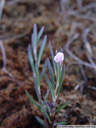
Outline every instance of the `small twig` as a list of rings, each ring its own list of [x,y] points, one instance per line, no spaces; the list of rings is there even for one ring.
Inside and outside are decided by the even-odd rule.
[[[18,84],[19,86],[23,88],[24,92],[26,92],[25,88],[21,85],[19,81],[15,79],[10,79],[12,80]]]
[[[79,14],[83,11],[85,11],[89,9],[94,8],[95,11],[96,3],[95,2],[88,5],[84,6],[82,4],[83,1],[81,0],[77,0],[77,2],[79,9],[76,11],[75,12],[71,6],[69,7],[72,9],[66,9],[66,3],[70,3],[70,1],[66,0],[60,0],[61,12],[64,17],[66,12],[67,16],[69,15],[70,16],[74,16],[78,17],[82,19],[90,20],[95,22],[96,21],[96,17],[92,17],[87,14]]]
[[[84,71],[84,69],[82,65],[79,65],[81,70],[81,73],[86,83],[87,81],[88,83],[88,79]]]
[[[88,33],[92,30],[90,29],[93,29],[96,24],[96,23],[94,24],[89,28],[85,29],[83,33],[83,39],[86,49],[88,53],[89,54],[86,54],[89,61],[94,68],[95,69],[96,69],[96,65],[91,56],[94,56],[93,53],[91,46],[87,38]]]
[[[22,0],[12,0],[6,3],[8,4],[6,5],[10,6],[19,2],[20,1]]]
[[[1,51],[3,58],[3,66],[2,70],[9,76],[11,80],[16,82],[19,86],[21,86],[24,90],[25,91],[24,87],[20,84],[20,81],[16,80],[14,76],[13,77],[11,73],[9,73],[9,72],[6,68],[6,57],[5,50],[3,44],[3,43],[0,39],[0,45]]]
[[[95,68],[96,69],[95,67],[93,67],[93,65],[89,63],[83,61],[78,57],[72,53],[69,49],[70,44],[76,39],[79,37],[79,34],[75,34],[72,38],[70,38],[64,48],[69,55],[77,61],[79,61],[77,62],[88,67],[92,68]]]
[[[89,86],[88,88],[96,91],[96,87],[91,87]]]
[[[1,69],[6,73],[9,77],[14,79],[14,76],[10,73],[9,72],[6,68]]]
[[[84,30],[83,35],[82,34],[84,44],[86,49],[91,56],[93,55],[92,49],[89,42],[87,38],[87,36],[90,31],[90,29],[88,28]]]
[[[3,59],[3,69],[6,69],[6,56],[5,51],[2,40],[0,40],[0,46]]]
[[[1,19],[4,7],[5,3],[5,0],[0,0],[0,19]]]
[[[96,65],[92,58],[88,55],[87,56],[87,57],[92,66],[93,66],[95,70],[96,72]]]
[[[18,88],[19,87],[12,87],[14,88],[9,88],[2,90],[4,89],[0,90],[0,93],[5,91],[8,90],[14,90]]]
[[[70,2],[70,0],[60,0],[60,4],[61,10],[62,12],[66,11],[67,6]]]
[[[84,83],[82,85],[80,89],[81,90],[81,94],[84,94],[84,91],[87,85],[88,81],[88,79],[85,73],[82,65],[79,65],[81,70],[81,73],[84,79]]]
[[[96,2],[92,3],[89,3],[91,4],[84,6],[80,9],[81,10],[77,12],[81,13],[79,12],[84,11],[85,11],[91,8],[95,8],[96,6]],[[82,0],[77,0],[80,1]]]
[[[96,26],[96,23],[94,23],[91,27],[84,30],[83,33],[82,38],[83,36],[83,40],[85,44],[85,46],[87,50],[90,55],[93,55],[92,49],[90,44],[87,38],[88,33]]]
[[[4,128],[10,128],[11,125],[14,124],[14,123],[19,117],[17,114],[15,118],[13,118],[13,120]]]
[[[79,90],[77,89],[82,88],[81,92],[82,91],[81,93],[85,92],[82,90],[86,87],[83,86],[85,86],[88,81],[88,79],[84,71],[83,67],[80,63],[76,62],[70,62],[72,63],[68,64],[67,69],[69,69],[69,65],[70,66],[74,64],[75,64],[79,65],[81,72],[82,75],[84,79],[84,81],[82,81],[75,86],[75,90]],[[81,87],[82,85],[83,87]]]
[[[24,37],[29,33],[27,32],[24,33],[16,35],[11,35],[10,37],[6,37],[3,39],[2,37],[2,41],[4,41],[4,43],[8,42],[19,39]]]
[[[84,81],[82,81],[76,85],[75,88],[76,92],[84,83]]]
[[[2,40],[0,40],[0,47],[3,59],[3,65],[2,70],[6,73],[7,73],[9,77],[14,78],[11,74],[11,72],[10,74],[6,68],[6,56],[5,51]]]
[[[17,80],[14,78],[7,78],[10,80],[16,82],[22,89],[23,87],[23,89],[26,93],[26,89],[22,86],[22,83],[21,85],[22,81]],[[24,82],[25,85],[32,85],[30,83]]]
[[[81,9],[82,7],[83,0],[77,0],[78,7]]]
[[[95,17],[91,17],[87,15],[78,14],[77,12],[70,10],[72,11],[69,11],[65,12],[69,15],[75,16],[83,19],[90,20],[96,22],[96,18]]]

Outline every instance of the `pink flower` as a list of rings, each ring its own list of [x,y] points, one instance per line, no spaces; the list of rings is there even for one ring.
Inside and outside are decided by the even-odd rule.
[[[60,52],[58,52],[54,58],[54,60],[56,63],[60,62],[60,66],[61,65],[64,59],[64,54]]]

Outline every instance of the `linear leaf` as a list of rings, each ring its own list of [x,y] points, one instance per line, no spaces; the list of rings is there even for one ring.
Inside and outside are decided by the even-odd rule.
[[[45,128],[46,128],[46,126],[43,120],[40,118],[36,116],[37,117],[35,117],[40,124]]]
[[[68,125],[68,122],[57,122],[59,123],[55,123],[55,125]]]
[[[48,95],[49,95],[49,90],[47,90],[47,92],[44,98],[44,103],[46,103]]]
[[[45,109],[32,98],[30,94],[26,91],[27,96],[28,96],[32,103],[34,103],[44,114],[47,118],[50,123],[50,118],[48,114]]]
[[[34,24],[33,29],[33,37],[34,49],[36,50],[37,38],[37,28],[36,24]]]
[[[37,61],[37,28],[36,24],[34,24],[33,29],[33,42],[32,42],[34,47],[33,50],[35,61]]]
[[[36,74],[36,78],[38,86],[40,87],[40,76],[38,66],[36,62],[35,68]]]
[[[67,105],[71,102],[69,101],[66,102],[66,103],[55,110],[54,113],[58,112],[59,111],[67,106],[69,106]]]
[[[47,40],[47,36],[45,35],[40,49],[38,57],[38,66],[40,63],[43,52],[44,51]]]
[[[55,83],[53,70],[49,59],[47,59],[49,72],[50,74],[53,87],[55,90]]]
[[[44,25],[40,30],[38,34],[38,39],[37,44],[42,35],[44,31]]]
[[[32,33],[31,38],[32,49],[34,50],[34,35]]]
[[[63,80],[64,80],[65,70],[65,64],[62,69],[62,74],[59,86],[57,90],[57,95],[58,95],[62,86]]]
[[[28,52],[30,64],[33,71],[35,74],[35,68],[33,58],[31,50],[30,43],[28,47]]]
[[[47,61],[46,59],[43,70],[46,71],[47,65]]]
[[[44,76],[46,81],[48,85],[53,99],[54,99],[54,92],[52,84],[45,72],[44,71]]]
[[[51,55],[54,68],[55,72],[56,75],[56,67],[54,59],[54,55],[53,50],[51,44],[51,42],[49,42],[49,44]]]
[[[39,102],[39,94],[37,82],[35,77],[33,73],[34,84],[35,82],[35,88],[38,100]]]
[[[47,105],[47,109],[50,115],[52,114],[51,111],[51,109],[49,105]]]
[[[40,76],[40,79],[43,77],[44,73],[43,71],[46,71],[47,65],[47,59],[44,64],[44,67],[42,72]]]
[[[60,46],[60,52],[63,53],[63,50]]]
[[[57,64],[56,62],[57,73],[56,77],[57,75],[57,84],[59,85],[60,80],[61,72],[60,62],[58,62]]]

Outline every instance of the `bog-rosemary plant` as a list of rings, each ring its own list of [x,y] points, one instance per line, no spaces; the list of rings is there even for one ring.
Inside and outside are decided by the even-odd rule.
[[[29,58],[33,73],[33,76],[36,93],[38,101],[34,100],[30,94],[26,90],[27,95],[32,102],[34,104],[40,109],[44,116],[44,119],[40,119],[42,118],[36,116],[36,118],[40,123],[43,127],[49,128],[50,126],[53,127],[59,124],[66,124],[66,122],[56,122],[56,120],[52,120],[52,116],[56,114],[62,109],[66,107],[69,103],[69,101],[65,103],[62,105],[58,105],[56,102],[57,98],[61,88],[63,82],[65,71],[65,65],[63,64],[64,56],[62,48],[60,48],[60,52],[56,53],[56,56],[54,56],[54,53],[50,41],[49,44],[50,50],[52,59],[53,67],[49,59],[46,60],[44,66],[43,70],[40,75],[39,67],[41,60],[46,44],[47,40],[47,36],[45,35],[43,39],[42,44],[40,48],[39,52],[37,52],[37,47],[39,43],[39,42],[44,30],[44,27],[41,28],[38,34],[37,29],[36,23],[35,25],[34,23],[33,29],[33,33],[31,37],[31,40],[32,44],[28,46],[28,52]],[[45,77],[46,82],[49,88],[44,98],[42,100],[41,87],[41,81],[42,77]],[[49,89],[50,90],[52,97],[52,101],[50,102],[48,101]],[[46,72],[47,66],[49,71],[50,76],[50,80],[48,77],[46,73]],[[56,76],[56,80],[55,82],[55,78]]]

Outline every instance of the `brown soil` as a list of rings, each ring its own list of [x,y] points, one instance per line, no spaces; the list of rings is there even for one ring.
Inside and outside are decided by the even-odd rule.
[[[33,80],[31,67],[30,67],[27,50],[28,44],[32,41],[30,40],[33,26],[34,23],[36,23],[38,27],[38,31],[42,26],[45,26],[44,34],[48,34],[48,41],[50,40],[52,44],[53,50],[59,50],[60,47],[64,47],[68,40],[69,34],[72,27],[72,22],[81,23],[82,25],[77,27],[76,30],[81,36],[70,46],[71,51],[77,56],[84,61],[88,61],[86,54],[86,49],[84,48],[84,44],[82,40],[82,34],[84,29],[93,25],[95,21],[91,20],[87,20],[79,17],[73,16],[69,16],[65,13],[62,14],[61,12],[60,0],[50,0],[52,1],[46,0],[22,0],[14,4],[10,5],[8,3],[12,0],[8,0],[4,7],[3,14],[2,18],[0,22],[0,38],[3,42],[6,54],[7,64],[6,68],[10,74],[9,75],[4,71],[2,69],[3,63],[3,59],[0,51],[0,128],[40,128],[41,126],[35,118],[36,115],[43,118],[42,113],[38,110],[34,104],[32,104],[26,95],[25,90],[28,90],[32,96],[36,99],[36,97]],[[83,78],[79,64],[74,64],[74,59],[68,55],[68,54],[64,48],[65,58],[64,62],[66,66],[66,72],[62,88],[58,98],[57,102],[64,103],[70,99],[70,104],[58,114],[59,118],[58,122],[59,121],[63,122],[67,122],[72,125],[81,124],[79,125],[92,124],[96,124],[96,90],[92,89],[92,87],[96,87],[96,73],[93,68],[85,67],[87,66],[82,66],[87,78],[87,81]],[[93,37],[96,35],[96,29],[91,31],[88,35],[88,39],[94,49],[95,59],[96,62],[96,38]],[[48,56],[50,59],[50,55],[48,42],[42,60],[43,65],[45,60]],[[42,82],[42,94],[44,94],[47,87],[44,79]],[[78,8],[75,0],[71,0],[74,10],[78,10]],[[84,6],[92,3],[96,0],[90,1],[92,0],[85,0],[88,2],[83,2]],[[75,87],[82,82],[80,89],[76,90],[75,91]],[[11,73],[12,77],[9,76]],[[42,64],[41,67],[42,69]]]

